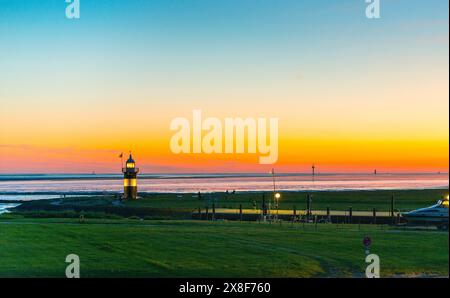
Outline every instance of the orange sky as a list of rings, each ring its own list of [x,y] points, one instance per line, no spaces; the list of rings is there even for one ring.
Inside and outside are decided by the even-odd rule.
[[[342,7],[319,1],[294,1],[281,5],[281,1],[254,4],[230,1],[219,9],[209,1],[198,1],[199,9],[190,10],[176,1],[170,7],[163,1],[150,8],[126,1],[115,7],[108,7],[108,1],[87,3],[85,7],[90,12],[75,23],[65,20],[57,6],[44,3],[39,7],[11,4],[8,14],[0,19],[2,39],[0,70],[0,173],[42,173],[119,172],[118,154],[132,150],[138,165],[145,172],[266,172],[273,166],[279,171],[309,172],[313,162],[319,172],[419,172],[449,172],[449,103],[448,2],[444,1],[431,5],[421,1],[393,2],[384,7],[390,13],[378,20],[368,20],[360,6],[352,3]],[[177,117],[192,118],[193,109],[201,109],[205,117],[216,117],[223,121],[226,117],[279,118],[279,159],[275,165],[258,165],[258,155],[174,155],[168,148],[173,133],[169,128],[171,120]],[[158,18],[147,17],[150,12],[157,13]],[[32,14],[32,9],[39,9],[39,14]]]

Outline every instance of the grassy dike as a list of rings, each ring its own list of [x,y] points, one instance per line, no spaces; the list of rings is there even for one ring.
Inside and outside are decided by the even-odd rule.
[[[368,234],[373,240],[371,252],[379,255],[381,262],[381,275],[385,277],[448,276],[448,233],[431,230],[406,230],[384,226],[332,225],[274,224],[250,222],[219,222],[128,220],[108,220],[90,219],[81,224],[76,219],[36,219],[18,218],[10,215],[0,218],[0,277],[64,277],[66,255],[73,253],[80,255],[82,277],[363,277],[365,268],[362,238]]]

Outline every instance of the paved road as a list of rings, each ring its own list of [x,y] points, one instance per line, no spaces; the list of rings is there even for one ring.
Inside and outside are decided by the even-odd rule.
[[[216,208],[215,210],[216,214],[239,214],[239,209],[234,209]],[[372,211],[353,211],[352,214],[354,216],[368,217],[372,217],[373,215]],[[330,211],[330,216],[346,216],[350,213],[347,211]],[[261,210],[247,209],[243,209],[242,212],[244,214],[252,214],[256,215],[261,214]],[[313,210],[311,215],[326,216],[327,212],[324,210]],[[294,214],[293,210],[278,210],[278,215],[292,215]],[[390,216],[390,212],[376,212],[376,215],[381,217],[385,216],[388,217]],[[307,214],[305,210],[297,210],[296,213],[298,215],[303,215]],[[277,212],[276,210],[272,210],[271,214],[276,214]],[[203,209],[201,211],[203,215],[207,211]],[[208,213],[212,213],[211,207],[208,211]],[[394,215],[397,216],[397,212],[394,212]],[[198,213],[198,211],[194,211],[194,213]]]

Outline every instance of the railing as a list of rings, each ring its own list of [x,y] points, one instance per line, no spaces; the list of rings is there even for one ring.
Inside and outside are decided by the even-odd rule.
[[[139,172],[139,168],[122,168],[122,172],[125,173],[137,173]]]

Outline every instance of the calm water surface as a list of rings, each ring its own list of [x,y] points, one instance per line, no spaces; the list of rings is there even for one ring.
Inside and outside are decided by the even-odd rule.
[[[324,191],[357,190],[429,189],[436,188],[449,188],[449,176],[447,172],[443,174],[322,174],[313,177],[308,174],[276,174],[276,189],[282,191],[297,191],[320,190]],[[102,193],[114,193],[121,192],[123,187],[120,175],[113,174],[105,175],[76,175],[72,174],[52,175],[39,175],[0,175],[0,200],[17,200],[46,199],[60,197],[63,193],[67,196],[74,195],[83,195]],[[170,193],[212,192],[229,190],[244,191],[269,191],[273,189],[272,176],[265,174],[190,174],[168,175],[144,174],[138,176],[139,192]]]

